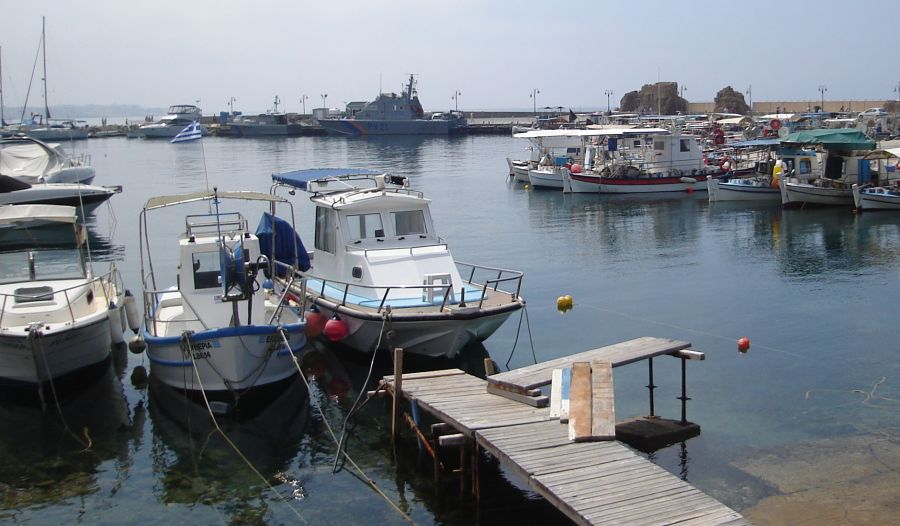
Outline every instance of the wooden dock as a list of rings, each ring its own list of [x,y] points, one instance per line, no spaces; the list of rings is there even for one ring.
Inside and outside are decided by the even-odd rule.
[[[570,440],[569,426],[561,424],[545,404],[522,403],[522,398],[535,395],[534,388],[550,383],[553,368],[586,362],[609,362],[614,366],[662,355],[672,355],[686,360],[703,354],[689,351],[689,343],[656,338],[640,338],[530,367],[489,376],[486,381],[456,369],[399,375],[399,397],[394,375],[385,377],[383,383],[396,402],[402,398],[415,405],[414,415],[424,412],[443,423],[437,426],[450,427],[455,435],[433,436],[431,442],[434,449],[445,443],[463,446],[472,452],[471,463],[477,492],[477,473],[482,451],[488,452],[575,523],[580,525],[615,524],[741,525],[750,523],[738,513],[616,441],[582,442]],[[425,438],[416,427],[420,440]]]

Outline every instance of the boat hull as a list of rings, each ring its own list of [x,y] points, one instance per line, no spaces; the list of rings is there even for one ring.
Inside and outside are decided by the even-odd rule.
[[[219,394],[230,396],[234,392],[275,383],[288,378],[297,372],[293,356],[299,356],[306,341],[304,322],[283,325],[291,348],[286,347],[275,326],[245,326],[198,331],[190,336],[190,355],[187,345],[183,345],[181,336],[154,336],[145,331],[144,336],[152,375],[166,385],[188,391],[205,391],[212,396]]]
[[[782,180],[779,182],[782,201],[782,206],[789,208],[808,205],[821,206],[853,206],[853,197],[851,189],[847,188],[826,188],[804,183],[795,183]]]
[[[304,134],[304,127],[300,124],[288,124],[284,125],[274,124],[237,124],[233,123],[229,125],[233,137],[261,137],[284,136],[298,136]]]
[[[426,120],[422,119],[390,121],[386,120],[325,119],[318,120],[321,127],[331,134],[355,136],[370,135],[447,135],[450,130],[450,122],[446,120]]]
[[[88,133],[87,128],[37,128],[24,131],[29,137],[44,141],[58,141],[79,140],[88,138]]]
[[[394,309],[391,314],[390,323],[391,338],[381,332],[388,329],[381,314],[373,314],[338,305],[325,299],[314,297],[310,299],[329,318],[336,314],[347,324],[348,334],[341,343],[358,351],[369,352],[379,349],[403,348],[404,352],[430,357],[455,357],[466,344],[485,341],[501,326],[512,313],[522,307],[522,303],[512,303],[500,309],[446,309],[443,313],[415,314],[404,314],[401,309]]]
[[[564,185],[563,179],[563,175],[560,171],[554,170],[528,170],[528,180],[532,187],[538,187],[562,189]]]
[[[889,193],[878,193],[870,191],[866,191],[854,185],[852,190],[855,207],[860,210],[900,210],[900,195]]]
[[[92,186],[84,187],[79,190],[69,185],[61,183],[59,184],[39,184],[27,189],[4,193],[0,193],[0,205],[23,204],[48,204],[72,206],[79,210],[83,208],[85,212],[90,212],[117,193],[117,191],[111,188]]]
[[[580,174],[569,174],[569,182],[572,192],[583,193],[643,193],[707,191],[707,175],[697,175],[689,177],[630,178],[614,178],[582,173]]]
[[[767,202],[778,203],[781,199],[780,189],[777,187],[743,183],[735,181],[730,181],[726,182],[716,178],[708,178],[709,201],[746,201]]]
[[[75,373],[103,362],[109,358],[111,349],[110,323],[106,314],[89,322],[70,328],[46,333],[30,341],[26,333],[12,334],[5,332],[0,336],[0,385],[9,388],[28,388]]]

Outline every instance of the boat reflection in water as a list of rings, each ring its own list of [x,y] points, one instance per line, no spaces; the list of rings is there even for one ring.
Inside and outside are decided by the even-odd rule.
[[[49,504],[86,505],[85,495],[101,492],[109,486],[99,482],[100,473],[111,470],[116,474],[113,486],[118,487],[126,482],[130,465],[129,442],[132,436],[141,436],[141,410],[136,407],[133,421],[129,416],[128,405],[114,365],[119,363],[125,347],[116,349],[112,363],[108,360],[101,376],[94,381],[86,383],[82,389],[69,389],[56,401],[49,395],[46,410],[42,410],[35,397],[16,402],[4,393],[0,402],[0,484],[3,496],[0,510],[15,510],[16,522],[28,520],[30,510],[39,510]],[[100,466],[112,460],[116,466],[104,469]]]
[[[305,384],[298,375],[274,400],[254,412],[243,411],[232,417],[217,417],[220,435],[205,403],[192,401],[181,392],[162,383],[151,374],[149,412],[153,426],[153,441],[161,446],[152,448],[151,459],[158,477],[158,499],[168,505],[179,504],[191,506],[197,504],[212,505],[227,504],[227,513],[234,514],[229,522],[251,524],[262,523],[274,498],[301,500],[304,496],[304,481],[288,475],[298,473],[297,464],[306,464],[305,456],[300,454],[310,417],[308,393]],[[271,494],[268,483],[277,487],[278,496]]]

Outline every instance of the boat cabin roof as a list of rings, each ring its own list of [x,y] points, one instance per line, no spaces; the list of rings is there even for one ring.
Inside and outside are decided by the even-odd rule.
[[[220,199],[238,199],[271,202],[284,203],[288,200],[272,194],[252,191],[201,191],[192,193],[163,196],[158,196],[150,198],[145,205],[145,210],[150,210],[187,203],[207,200]]]
[[[533,130],[516,134],[513,137],[520,138],[564,137],[562,136],[575,137],[610,136],[643,135],[657,135],[670,133],[669,130],[661,128],[605,128],[603,129],[577,129]]]

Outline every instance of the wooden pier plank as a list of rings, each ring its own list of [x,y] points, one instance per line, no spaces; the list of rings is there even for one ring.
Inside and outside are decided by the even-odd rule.
[[[591,374],[590,363],[584,362],[575,362],[572,367],[572,377],[570,395],[569,426],[569,439],[576,440],[590,438],[591,428],[591,414],[592,410],[591,397]]]
[[[602,360],[608,361],[615,367],[656,356],[666,354],[671,354],[680,350],[689,348],[692,344],[682,341],[662,338],[648,337],[643,337],[595,349],[526,367],[489,376],[487,381],[503,384],[512,389],[528,390],[540,387],[550,383],[553,369],[569,367],[572,363],[585,361]]]
[[[591,438],[597,440],[614,440],[616,435],[615,424],[615,414],[613,380],[610,361],[592,361],[591,366],[591,392],[592,390]]]

